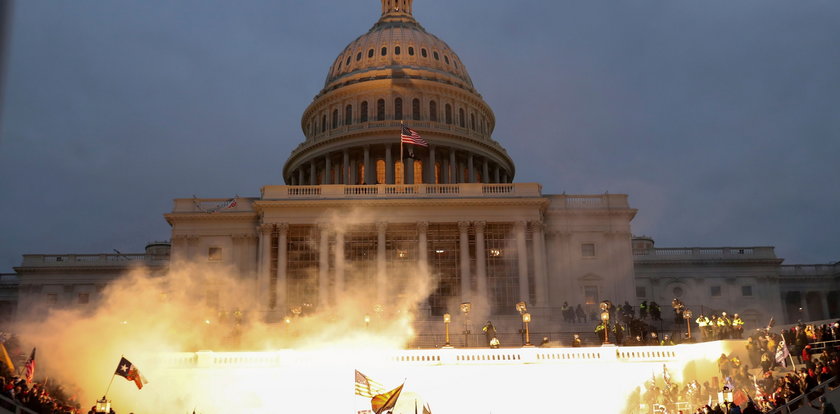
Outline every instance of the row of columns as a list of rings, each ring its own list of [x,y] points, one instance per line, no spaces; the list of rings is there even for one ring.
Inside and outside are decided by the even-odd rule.
[[[395,169],[397,165],[392,150],[393,145],[387,144],[384,148],[384,157],[378,158],[373,156],[370,145],[366,145],[361,148],[361,158],[354,148],[354,156],[350,155],[351,149],[344,149],[341,153],[341,166],[334,181],[332,176],[333,158],[337,157],[335,153],[330,153],[320,157],[310,159],[308,163],[304,163],[291,173],[289,180],[290,185],[303,185],[336,184],[354,185],[360,182],[367,184],[375,184],[377,180],[376,161],[383,158],[386,167],[384,184],[395,184]],[[508,183],[509,179],[507,172],[497,164],[491,163],[487,158],[477,157],[470,153],[466,153],[464,158],[459,159],[454,148],[448,148],[444,151],[449,155],[438,158],[436,146],[430,144],[427,155],[422,156],[422,179],[424,183],[435,183],[435,164],[440,164],[439,184],[472,183],[478,182],[476,166],[480,164],[481,172],[481,181],[487,183]],[[406,157],[403,166],[404,184],[414,184],[414,159]],[[364,165],[364,177],[358,177],[359,165]],[[318,182],[318,173],[323,168],[322,181]]]
[[[258,291],[260,303],[273,304],[275,309],[286,309],[287,257],[287,223],[264,224],[259,227],[259,250]],[[477,297],[488,298],[484,228],[486,221],[459,221],[458,225],[459,231],[459,255],[461,274],[461,300],[466,303],[474,299],[471,287],[471,260],[469,248],[469,231],[472,226],[475,234],[476,253],[475,261],[476,293]],[[530,228],[532,232],[536,299],[535,307],[547,306],[548,292],[543,222],[530,222]],[[530,285],[528,275],[529,256],[527,251],[526,234],[529,222],[515,222],[514,229],[518,259],[519,301],[530,302]],[[321,307],[329,305],[329,238],[333,230],[328,225],[319,225],[319,259],[318,302]],[[388,281],[386,271],[386,235],[388,222],[377,222],[376,291],[376,303],[385,303]],[[335,230],[336,243],[335,254],[335,273],[332,297],[337,300],[343,293],[345,276],[344,232]],[[422,271],[428,271],[428,222],[417,222],[418,236],[418,265]],[[272,236],[276,231],[278,239],[276,255],[277,264],[273,280],[270,273],[272,266]]]

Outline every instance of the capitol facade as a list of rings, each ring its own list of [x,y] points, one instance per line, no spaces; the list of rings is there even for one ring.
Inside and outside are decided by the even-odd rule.
[[[152,245],[152,251],[138,255],[26,255],[14,275],[4,275],[6,318],[32,313],[42,306],[74,306],[95,301],[103,286],[134,263],[150,264],[158,272],[188,261],[233,268],[243,284],[253,286],[253,310],[275,321],[302,305],[314,312],[337,304],[349,289],[368,289],[371,307],[401,300],[407,277],[418,272],[429,275],[434,284],[416,312],[420,333],[447,313],[457,314],[461,303],[470,303],[477,314],[514,329],[520,320],[514,304],[522,301],[545,329],[564,329],[561,308],[581,304],[589,315],[603,299],[619,304],[658,301],[665,309],[677,297],[696,313],[739,312],[750,328],[764,325],[772,317],[783,320],[839,318],[840,264],[784,266],[771,246],[658,248],[651,237],[634,237],[630,226],[636,212],[624,194],[544,194],[539,183],[515,183],[516,167],[506,151],[493,137],[495,116],[472,82],[465,64],[446,43],[425,30],[412,15],[412,0],[382,0],[381,16],[369,31],[349,43],[328,67],[325,83],[301,117],[302,141],[290,155],[282,171],[282,184],[262,186],[258,196],[230,199],[176,198],[173,210],[163,215],[172,228],[170,249],[166,243]],[[403,145],[399,139],[403,124],[418,132],[429,146]]]

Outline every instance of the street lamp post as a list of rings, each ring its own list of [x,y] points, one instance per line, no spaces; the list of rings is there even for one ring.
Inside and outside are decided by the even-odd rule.
[[[444,348],[452,348],[452,345],[450,344],[449,327],[449,326],[451,322],[451,314],[447,313],[443,315],[443,319],[445,326],[445,343],[443,347]]]
[[[470,328],[469,327],[470,323],[469,314],[471,310],[471,302],[465,302],[460,305],[460,309],[464,316],[464,331],[465,341],[464,348],[468,347],[468,340],[470,332]]]
[[[610,316],[609,311],[610,303],[607,301],[603,301],[600,305],[601,312],[600,315],[603,322],[604,328],[604,337],[605,335],[604,344],[610,344],[608,339],[609,323]]]
[[[529,324],[531,321],[531,314],[526,312],[522,314],[522,320],[524,324],[525,330],[525,342],[524,347],[533,347],[533,346],[530,342],[529,328]]]
[[[691,341],[691,326],[690,322],[693,315],[692,311],[686,308],[683,312],[683,318],[685,319],[687,327],[687,337],[688,341]]]
[[[110,413],[111,409],[111,401],[107,400],[105,396],[103,396],[102,399],[96,401],[96,413]]]

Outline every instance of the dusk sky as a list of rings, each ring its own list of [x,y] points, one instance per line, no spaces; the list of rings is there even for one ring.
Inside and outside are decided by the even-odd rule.
[[[625,193],[638,213],[632,224],[633,234],[653,236],[658,247],[774,246],[785,264],[831,263],[840,260],[840,4],[835,0],[712,0],[708,1],[656,0],[571,1],[415,0],[414,15],[426,29],[448,43],[466,65],[476,87],[496,114],[495,137],[508,151],[517,166],[515,182],[540,182],[545,194]],[[327,70],[344,46],[371,27],[381,12],[379,0],[329,1],[240,0],[129,0],[16,1],[8,53],[0,141],[0,229],[0,272],[11,272],[25,253],[141,253],[146,242],[169,239],[170,229],[162,215],[171,210],[174,197],[257,197],[262,185],[283,184],[280,171],[290,151],[303,140],[299,117],[323,85]]]

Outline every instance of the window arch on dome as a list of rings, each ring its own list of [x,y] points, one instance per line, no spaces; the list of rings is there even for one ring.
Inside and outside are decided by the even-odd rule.
[[[322,114],[321,127],[321,133],[324,133],[326,130],[327,122],[327,118],[326,114]]]
[[[381,56],[386,56],[387,52],[387,47],[383,46],[381,49]]]
[[[395,46],[394,49],[394,54],[396,55],[400,55],[401,53],[401,47],[399,46]]]
[[[414,48],[412,47],[408,47],[408,53],[410,56],[414,56],[415,52],[414,53]]]
[[[352,121],[352,105],[348,104],[345,108],[345,115],[344,124],[347,125],[351,125]]]
[[[357,62],[361,60],[362,54],[362,52],[358,52],[356,56],[356,59],[355,59]]]
[[[394,119],[397,120],[402,120],[403,118],[403,102],[401,98],[395,98],[394,103]]]
[[[421,48],[421,55],[423,58],[427,58],[428,56],[427,50],[425,48]]]
[[[444,60],[447,65],[450,63],[449,59],[447,55],[444,55]]]
[[[412,119],[415,120],[420,120],[420,100],[416,98],[412,100]]]
[[[465,113],[463,108],[459,108],[459,125],[461,128],[465,128]]]
[[[360,106],[360,122],[364,122],[363,123],[368,121],[368,102],[363,100]]]
[[[471,112],[470,117],[471,125],[471,129],[474,131],[476,131],[476,123],[475,114]]]
[[[350,65],[352,56],[350,55],[348,55],[346,59],[346,61],[345,66]]]
[[[437,105],[436,101],[432,100],[429,104],[429,120],[434,122],[438,122]]]
[[[332,129],[336,129],[338,126],[338,109],[334,109],[332,113],[332,118],[331,127]]]
[[[368,58],[372,58],[374,54],[374,50],[372,47],[370,50],[369,48],[368,54]]]
[[[447,103],[445,106],[445,120],[446,124],[452,124],[452,109],[451,105]]]
[[[377,121],[384,121],[385,119],[385,103],[384,99],[379,99],[377,102]]]
[[[435,60],[440,60],[439,57],[439,55],[437,51],[433,51],[433,56]]]

